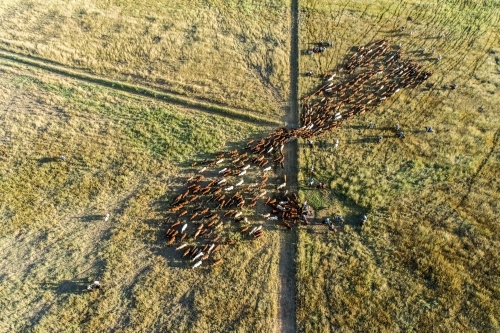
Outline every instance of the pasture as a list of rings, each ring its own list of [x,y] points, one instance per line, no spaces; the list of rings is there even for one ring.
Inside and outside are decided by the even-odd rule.
[[[189,263],[180,262],[164,242],[164,214],[168,194],[174,191],[188,159],[222,149],[227,145],[259,133],[255,126],[140,99],[10,64],[2,63],[2,120],[10,126],[3,127],[2,174],[2,304],[5,313],[0,323],[0,331],[36,330],[41,331],[102,331],[119,328],[132,331],[161,329],[187,331],[230,330],[242,324],[258,327],[270,327],[276,310],[276,252],[271,249],[278,247],[279,235],[273,230],[260,243],[243,244],[220,250],[226,264],[206,273],[189,271]],[[94,293],[88,293],[84,288],[95,279],[100,280],[104,288]],[[106,223],[103,218],[108,212],[111,218]],[[226,311],[228,306],[235,310],[230,314]],[[65,155],[66,161],[60,160],[60,155]]]
[[[112,79],[148,87],[175,94],[276,118],[283,116],[288,92],[289,60],[289,7],[285,1],[244,1],[240,4],[220,0],[170,1],[166,2],[148,1],[70,1],[58,0],[40,1],[7,0],[0,3],[0,49],[31,56],[35,58]]]
[[[500,331],[499,217],[500,209],[499,95],[500,79],[499,5],[494,1],[347,1],[307,0],[225,1],[215,0],[173,1],[120,1],[8,0],[0,3],[0,170],[0,248],[2,254],[0,280],[0,332],[29,331],[45,332],[64,331],[274,332],[385,331]],[[192,269],[192,260],[181,260],[179,252],[164,239],[170,223],[166,213],[174,200],[200,168],[190,163],[212,158],[220,152],[243,148],[249,139],[260,140],[281,124],[294,125],[294,84],[298,73],[298,98],[304,97],[321,85],[323,72],[337,73],[339,82],[347,77],[340,69],[354,47],[385,38],[434,75],[419,88],[402,90],[376,109],[342,124],[340,128],[317,137],[311,150],[303,139],[298,139],[298,166],[292,158],[277,175],[298,173],[298,195],[315,209],[311,223],[288,232],[275,221],[264,222],[265,236],[251,242],[227,223],[222,227],[223,238],[235,241],[234,245],[223,244],[212,260],[223,259],[222,265]],[[347,220],[336,235],[319,221],[339,214]],[[320,40],[335,43],[323,53],[308,55],[307,50]],[[310,165],[316,166],[312,178],[327,185],[323,191],[307,186]],[[392,128],[399,123],[407,138],[397,139]],[[85,288],[97,279],[103,287],[90,293]],[[295,8],[299,17],[297,37],[291,22]],[[252,224],[262,223],[259,215],[246,211]],[[358,221],[367,214],[368,223],[361,229]],[[299,53],[295,54],[293,39],[298,37]],[[435,133],[426,133],[423,126],[433,126]]]
[[[300,57],[300,71],[321,73],[335,68],[353,45],[361,45],[386,36],[394,44],[400,44],[405,55],[415,59],[434,74],[425,86],[415,90],[403,90],[375,111],[356,118],[338,130],[317,138],[313,150],[303,141],[300,151],[300,172],[301,197],[308,200],[316,212],[316,225],[299,231],[297,278],[297,321],[301,331],[476,331],[497,331],[500,299],[498,261],[499,255],[499,183],[500,163],[498,113],[500,79],[499,46],[499,6],[494,2],[376,2],[357,2],[303,1],[301,5],[301,50],[311,48],[311,43],[329,39],[336,44],[324,53]],[[340,214],[347,220],[336,235],[319,221]],[[322,80],[303,76],[300,82],[301,96],[308,93]],[[327,190],[310,189],[307,185],[310,165],[316,167],[312,177],[326,184]],[[396,124],[401,126],[407,138],[399,140],[393,131]],[[361,229],[359,222],[365,213],[369,222]],[[426,133],[424,126],[433,126],[435,133]],[[449,88],[452,83],[458,84],[456,91]],[[333,143],[337,138],[340,146],[335,149]],[[378,136],[383,136],[382,143],[377,143]],[[375,128],[367,128],[371,120]]]

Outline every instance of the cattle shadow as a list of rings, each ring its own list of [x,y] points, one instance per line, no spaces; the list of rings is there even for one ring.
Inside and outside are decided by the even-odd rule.
[[[376,128],[374,127],[372,128],[368,127],[368,124],[364,125],[349,125],[344,127],[347,128],[358,130],[362,130],[364,129],[366,130],[370,130],[370,129],[372,130]]]
[[[265,136],[261,133],[255,133],[246,140],[230,142],[219,152],[201,154],[179,164],[181,171],[169,180],[168,187],[165,192],[149,203],[150,208],[155,212],[158,217],[141,221],[152,235],[144,238],[147,246],[154,254],[160,256],[166,260],[166,265],[173,268],[190,268],[192,264],[190,260],[186,260],[182,255],[187,249],[197,245],[198,247],[212,244],[214,238],[220,233],[220,239],[218,243],[224,243],[232,239],[236,239],[240,242],[246,240],[237,237],[245,225],[241,222],[235,222],[233,218],[223,217],[224,213],[236,207],[216,209],[217,202],[212,200],[210,194],[200,195],[199,199],[187,206],[189,214],[179,219],[178,212],[171,212],[172,205],[178,197],[187,191],[190,183],[188,180],[199,175],[199,170],[207,166],[207,170],[203,172],[203,179],[198,183],[204,188],[211,180],[223,177],[219,172],[225,163],[231,164],[228,168],[232,168],[231,159],[227,157],[220,167],[216,166],[209,167],[205,162],[216,160],[216,154],[236,150],[241,153],[246,152],[251,156],[251,151],[244,149],[249,139],[257,140]],[[206,227],[209,222],[207,218],[190,220],[189,215],[193,214],[197,205],[204,208],[209,207],[212,213],[217,213],[220,217],[217,222],[223,221],[223,227],[214,231],[212,227],[207,234],[199,235],[195,240],[193,236],[202,222]],[[245,207],[245,215],[251,224],[263,219],[258,215],[265,209],[259,204],[249,212]],[[262,173],[260,169],[255,167],[250,176],[244,182],[249,184],[260,180]],[[171,228],[178,232],[174,242],[169,245],[170,238],[165,233]],[[280,227],[262,220],[265,230],[274,230]],[[274,176],[270,173],[267,191],[276,186]],[[180,239],[184,233],[188,234],[181,243]],[[189,245],[179,250],[175,249],[184,244]],[[247,204],[251,203],[247,194],[245,198]],[[172,224],[177,221],[181,222],[173,228]],[[186,223],[186,230],[182,233],[182,227]],[[235,179],[233,174],[230,179]]]
[[[378,143],[378,136],[365,136],[365,137],[357,139],[353,139],[348,141],[347,144],[361,144],[374,143]]]
[[[218,234],[222,228],[220,244],[235,239],[239,241],[250,241],[242,237],[237,237],[241,224],[234,222],[229,218],[223,218],[224,212],[235,207],[214,208],[218,205],[210,199],[212,191],[213,184],[209,186],[210,180],[221,178],[220,173],[225,163],[228,168],[233,168],[234,163],[226,160],[219,166],[215,165],[208,171],[204,173],[204,179],[199,181],[197,185],[210,192],[200,195],[187,191],[191,183],[187,180],[199,174],[200,169],[204,167],[207,160],[212,160],[215,164],[217,152],[208,154],[201,153],[193,159],[179,164],[182,171],[169,180],[168,189],[159,199],[151,202],[151,207],[156,210],[161,218],[143,221],[149,228],[149,232],[153,232],[155,237],[147,238],[148,246],[157,254],[165,258],[169,267],[189,267],[190,261],[181,258],[181,252],[174,249],[185,243],[192,247],[196,245],[198,249],[214,241],[215,233],[211,233],[214,229],[209,224],[210,215],[195,215],[197,211],[196,204],[200,203],[202,208],[209,207],[211,211],[219,214],[219,221],[224,221]],[[246,208],[244,214],[248,219],[263,225],[269,230],[281,229],[280,221],[268,221],[259,216],[260,212],[270,211],[269,206],[256,207],[250,213]],[[363,215],[364,209],[341,198],[342,206],[346,207],[344,212],[346,225],[357,225]],[[250,150],[244,150],[245,141],[229,142],[222,151],[228,152],[235,149],[239,152],[248,151],[249,156],[253,155]],[[258,170],[251,176],[246,175],[245,182],[256,182],[262,174],[262,169],[255,167],[251,170]],[[176,212],[171,211],[172,204],[179,196],[185,200],[192,198],[191,201],[179,204]],[[276,184],[269,184],[264,189],[270,193],[263,197],[274,197],[276,193]],[[347,53],[343,62],[339,62],[333,72],[340,71],[352,55]],[[187,235],[183,244],[180,240],[182,224],[187,223]],[[349,71],[341,80],[346,82],[357,75],[354,71]],[[267,133],[260,132],[248,137],[257,140],[266,136]],[[179,217],[180,212],[187,214],[173,228],[172,225]],[[200,233],[196,237],[197,230],[210,230],[204,235]],[[308,188],[304,186],[301,190],[308,191],[312,190],[319,191],[314,187]],[[166,233],[169,228],[177,234],[173,236],[169,233],[168,239]],[[391,126],[387,128],[378,128],[377,131],[394,130]],[[374,138],[364,138],[362,143],[371,142]],[[375,61],[372,65],[382,64],[385,59]],[[223,191],[231,194],[238,189],[229,189]],[[354,52],[358,51],[358,47],[354,46],[350,49]],[[302,50],[300,54],[307,55],[307,50]],[[319,87],[313,88],[312,92],[318,91]],[[208,225],[197,229],[203,223]],[[168,240],[172,240],[172,244],[168,245]],[[322,143],[323,148],[329,145]],[[245,195],[248,204],[249,196]],[[392,48],[399,48],[393,44]],[[252,196],[259,193],[253,192]],[[192,237],[196,242],[192,241]]]
[[[79,220],[82,222],[93,222],[103,220],[105,220],[106,215],[100,214],[92,214],[90,215],[86,215],[78,217],[78,221]]]
[[[81,279],[64,280],[55,282],[49,282],[41,284],[40,287],[41,289],[48,290],[52,291],[59,295],[72,294],[81,294],[88,293],[87,286],[93,282],[88,279],[79,278]]]
[[[173,221],[173,217],[169,215],[164,218],[156,219],[148,219],[142,222],[148,226],[148,228],[154,232],[154,237],[152,238],[157,240],[148,244],[152,253],[159,256],[163,257],[166,261],[167,266],[174,268],[184,268],[188,267],[187,262],[180,257],[180,252],[175,249],[181,244],[177,242],[171,246],[167,245],[168,239],[166,236],[166,232]]]
[[[61,157],[44,157],[37,160],[38,164],[38,166],[41,166],[48,163],[52,163],[62,161],[60,158]]]

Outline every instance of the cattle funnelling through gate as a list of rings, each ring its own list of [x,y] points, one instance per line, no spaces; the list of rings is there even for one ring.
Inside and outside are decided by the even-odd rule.
[[[213,266],[222,263],[219,252],[223,247],[233,245],[237,242],[222,237],[220,230],[227,224],[239,225],[239,234],[246,240],[256,241],[265,235],[262,223],[264,219],[275,221],[285,229],[291,229],[301,221],[307,223],[307,219],[303,219],[304,209],[295,193],[289,193],[286,186],[286,179],[279,178],[275,185],[267,184],[273,169],[284,168],[285,159],[284,148],[287,143],[298,138],[309,139],[340,127],[344,121],[374,109],[404,88],[417,88],[433,74],[424,70],[416,61],[404,58],[401,48],[392,51],[388,39],[383,39],[361,47],[347,59],[344,65],[335,73],[328,73],[324,75],[322,84],[311,94],[302,99],[303,106],[300,118],[300,128],[278,128],[260,140],[250,140],[242,149],[219,153],[213,159],[195,162],[191,166],[201,167],[196,175],[186,180],[183,191],[171,203],[169,222],[172,221],[166,233],[168,245],[177,246],[180,256],[191,260],[193,269],[209,261]],[[262,221],[258,224],[249,225],[248,218],[253,217]]]

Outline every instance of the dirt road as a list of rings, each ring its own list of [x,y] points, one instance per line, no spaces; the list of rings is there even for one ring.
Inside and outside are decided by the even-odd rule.
[[[292,231],[280,233],[280,244],[279,267],[280,280],[279,293],[279,307],[277,332],[296,332],[296,311],[295,307],[296,285],[295,277],[296,271],[295,263],[297,236],[295,228]],[[298,82],[299,68],[298,64],[299,48],[298,42],[299,32],[299,21],[298,0],[291,0],[291,43],[290,66],[290,84],[289,107],[285,120],[287,127],[297,127],[299,119],[298,92]],[[296,140],[287,144],[285,148],[285,165],[284,174],[286,175],[287,189],[291,192],[296,192],[298,188],[298,142]]]

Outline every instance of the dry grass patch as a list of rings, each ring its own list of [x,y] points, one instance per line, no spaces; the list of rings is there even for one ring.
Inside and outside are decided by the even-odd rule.
[[[287,97],[289,74],[289,6],[287,1],[270,1],[259,3],[252,1],[229,2],[225,1],[171,1],[165,2],[145,1],[122,1],[110,3],[99,1],[28,1],[10,0],[0,5],[0,40],[2,48],[38,57],[74,68],[84,69],[96,74],[119,80],[144,84],[188,96],[249,110],[257,114],[281,118]]]

